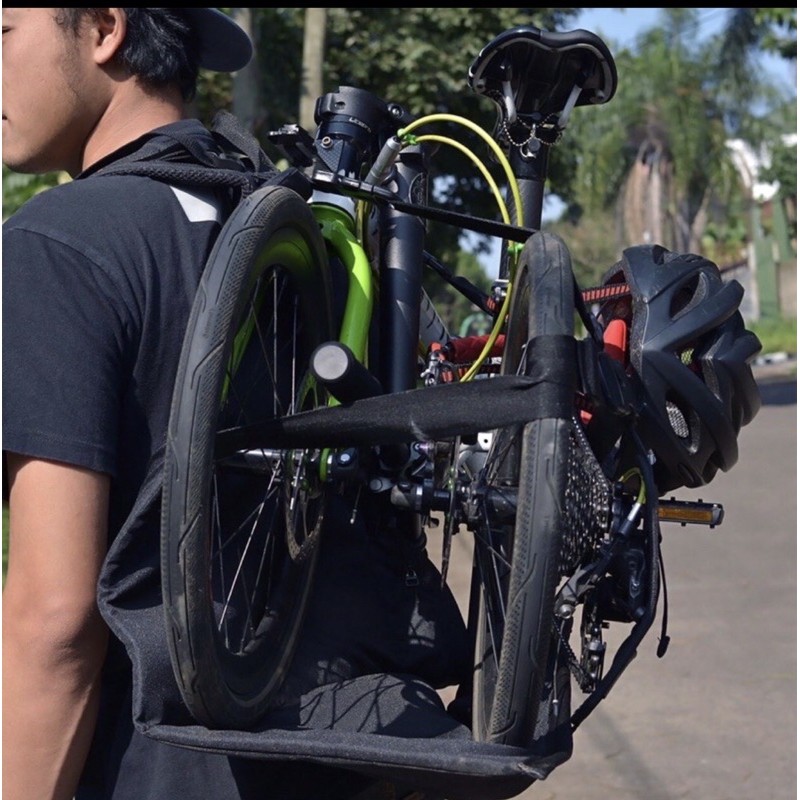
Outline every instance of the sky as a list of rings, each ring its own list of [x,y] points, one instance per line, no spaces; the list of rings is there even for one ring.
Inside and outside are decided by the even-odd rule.
[[[590,8],[582,10],[572,24],[576,28],[583,28],[593,32],[608,40],[609,46],[612,42],[617,46],[632,46],[635,42],[636,36],[642,31],[657,25],[663,9],[657,8]],[[716,8],[700,9],[699,24],[699,32],[702,39],[719,31],[723,25],[728,9]]]

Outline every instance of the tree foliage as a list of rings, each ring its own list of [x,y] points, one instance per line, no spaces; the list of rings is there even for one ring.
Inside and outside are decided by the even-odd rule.
[[[578,221],[565,215],[547,227],[560,236],[568,245],[574,270],[579,284],[583,287],[599,285],[604,275],[621,257],[620,236],[616,233],[618,226],[617,214],[613,208],[607,208],[583,217]]]
[[[721,239],[740,238],[742,190],[725,145],[731,136],[739,136],[759,145],[796,128],[796,99],[789,100],[763,79],[752,62],[762,40],[755,38],[732,62],[729,32],[700,45],[695,36],[699,28],[697,9],[665,9],[658,25],[640,35],[633,50],[609,44],[616,58],[619,81],[617,94],[606,107],[576,111],[562,143],[576,156],[573,167],[561,173],[568,179],[557,187],[567,205],[567,219],[580,224],[615,209],[615,223],[607,228],[605,236],[616,236],[617,247],[652,237],[675,249],[697,250],[710,223]],[[644,218],[648,206],[658,195],[660,206],[646,225]]]
[[[3,221],[7,218],[25,202],[38,193],[58,184],[60,180],[68,179],[68,175],[54,172],[42,174],[23,174],[14,172],[3,166],[2,172],[3,194]]]
[[[771,161],[761,174],[761,178],[767,182],[775,182],[779,183],[778,195],[782,200],[796,198],[797,194],[796,188],[797,178],[797,146],[796,141],[792,144],[784,140],[774,143],[771,152]]]
[[[733,9],[726,33],[731,41],[738,39],[747,49],[756,49],[776,54],[787,60],[797,60],[796,24],[797,8],[765,8]]]
[[[796,8],[783,9],[730,9],[726,31],[716,41],[699,43],[693,33],[698,30],[697,9],[666,9],[657,26],[637,41],[635,50],[618,47],[611,37],[607,40],[618,65],[619,85],[616,97],[604,107],[576,109],[564,138],[552,151],[550,185],[566,203],[570,238],[576,241],[583,270],[604,262],[627,241],[617,204],[635,165],[660,153],[668,161],[672,195],[668,210],[682,234],[702,235],[704,217],[716,208],[738,212],[734,205],[736,181],[726,162],[725,137],[742,136],[754,143],[778,140],[778,134],[796,130],[796,98],[780,97],[759,75],[752,56],[765,50],[796,59]],[[528,23],[550,30],[569,30],[578,8],[328,8],[326,20],[323,91],[347,85],[368,89],[385,100],[402,103],[415,116],[443,110],[464,116],[491,130],[495,120],[494,104],[469,92],[466,70],[481,48],[504,29]],[[268,132],[299,118],[305,8],[252,8],[227,11],[247,12],[257,56],[246,76],[254,99],[247,120],[273,157],[281,155],[266,141]],[[455,209],[497,219],[497,211],[483,178],[461,153],[442,147],[434,160],[440,179],[434,201]],[[218,108],[232,108],[236,85],[229,75],[202,72],[193,112],[207,123]],[[16,176],[3,171],[5,216],[33,193],[56,182],[59,176]],[[790,181],[797,148],[775,154],[772,170],[781,179],[782,191],[796,194],[796,180]],[[431,226],[443,260],[453,257],[462,244],[454,227]],[[485,159],[483,145],[460,129],[451,132]],[[714,230],[721,232],[720,212],[714,212]],[[761,113],[751,111],[758,101]]]

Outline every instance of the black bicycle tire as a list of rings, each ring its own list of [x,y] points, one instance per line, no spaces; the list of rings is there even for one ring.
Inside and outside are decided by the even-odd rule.
[[[513,524],[506,526],[503,543],[492,539],[493,533],[478,530],[475,543],[476,570],[480,586],[476,640],[476,666],[473,679],[473,735],[478,740],[529,748],[533,742],[553,627],[553,615],[562,533],[561,525],[570,443],[570,418],[548,417],[530,422],[512,433],[513,483],[516,489],[516,513]],[[571,260],[565,244],[554,236],[538,232],[529,239],[523,250],[513,285],[503,371],[516,371],[520,360],[519,344],[539,335],[572,336],[574,308]],[[504,547],[507,573],[502,579],[492,570],[496,557],[490,550]],[[572,367],[567,361],[559,364],[564,379]],[[502,639],[496,634],[502,628]]]
[[[297,294],[301,320],[306,322],[303,341],[288,343],[307,359],[317,345],[331,338],[330,289],[325,246],[318,225],[305,201],[289,188],[268,186],[255,192],[235,209],[219,236],[206,265],[190,315],[175,384],[166,448],[161,527],[162,589],[171,661],[180,692],[193,717],[210,728],[248,728],[262,716],[288,669],[312,586],[317,547],[297,564],[284,558],[279,574],[288,575],[285,600],[275,615],[274,635],[254,638],[247,653],[231,654],[217,631],[210,577],[211,528],[211,482],[214,469],[214,443],[221,398],[227,391],[225,374],[242,309],[258,278],[287,275],[286,285]]]

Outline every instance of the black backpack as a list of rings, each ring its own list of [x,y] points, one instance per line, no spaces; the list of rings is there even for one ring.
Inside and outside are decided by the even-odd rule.
[[[446,709],[435,688],[458,682],[468,685],[473,662],[464,622],[454,598],[428,554],[397,534],[370,530],[366,523],[340,525],[348,510],[334,506],[323,534],[314,592],[296,657],[298,672],[320,674],[319,684],[299,691],[296,701],[271,710],[253,730],[212,730],[194,721],[183,703],[170,664],[160,587],[159,544],[163,455],[154,459],[132,512],[112,544],[100,577],[98,599],[104,618],[125,647],[133,666],[133,717],[136,728],[145,735],[173,745],[274,762],[302,762],[341,768],[449,800],[497,800],[514,797],[570,757],[572,746],[568,698],[562,696],[560,725],[527,749],[475,742],[456,702]],[[234,116],[223,111],[216,116],[211,130],[219,150],[211,153],[179,135],[169,146],[148,144],[98,170],[94,174],[147,176],[173,185],[228,189],[231,210],[257,188],[270,184],[287,185],[308,200],[311,182],[295,168],[280,172]],[[405,581],[406,566],[412,559],[418,579],[412,587]]]

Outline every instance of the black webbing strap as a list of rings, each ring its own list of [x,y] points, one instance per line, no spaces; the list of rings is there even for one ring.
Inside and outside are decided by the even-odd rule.
[[[575,357],[575,340],[568,336],[539,336],[528,342],[526,362],[529,374],[521,376],[498,376],[461,383],[445,384],[358,400],[346,405],[322,408],[219,433],[216,442],[217,457],[223,457],[242,449],[369,446],[451,438],[460,435],[471,435],[496,428],[526,423],[539,418],[569,418],[573,417],[576,382]]]
[[[223,188],[231,187],[240,189],[244,197],[254,190],[260,182],[255,180],[252,173],[219,167],[211,167],[195,164],[153,160],[149,161],[129,161],[121,160],[98,171],[96,175],[137,175],[151,178],[159,181],[192,187]]]
[[[214,117],[211,128],[211,133],[223,151],[232,151],[242,153],[250,162],[255,172],[263,174],[277,172],[276,167],[263,150],[258,141],[243,125],[236,116],[222,109]]]
[[[215,116],[210,132],[218,147],[210,150],[194,136],[186,135],[182,129],[160,130],[154,138],[146,141],[133,152],[122,156],[95,171],[93,175],[138,175],[174,185],[199,188],[239,190],[240,197],[246,197],[262,185],[280,183],[294,189],[306,199],[311,195],[310,182],[296,170],[279,171],[264,152],[257,140],[232,114],[222,111]]]
[[[575,393],[578,386],[576,341],[573,337],[564,335],[542,335],[531,339],[526,346],[526,376],[537,382],[538,390],[532,399],[531,416],[529,420],[545,418],[555,418],[568,419],[575,415]]]

